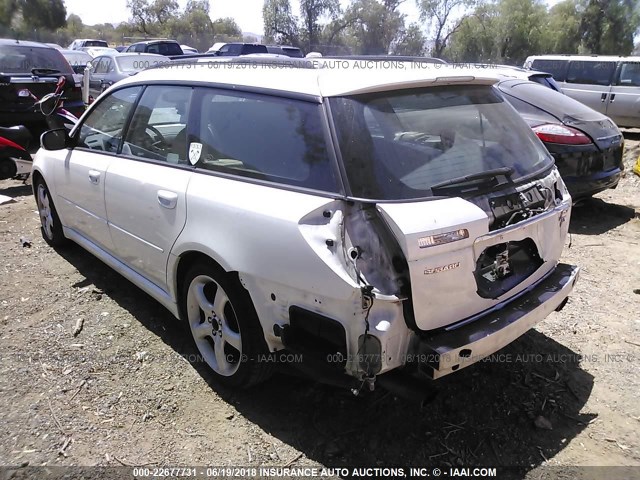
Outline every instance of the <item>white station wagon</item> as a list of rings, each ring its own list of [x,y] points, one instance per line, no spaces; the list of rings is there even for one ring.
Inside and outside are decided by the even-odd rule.
[[[33,168],[33,183],[45,240],[55,248],[72,239],[152,296],[187,324],[203,359],[222,382],[243,387],[265,379],[278,358],[303,358],[299,366],[319,379],[352,388],[387,386],[447,375],[498,351],[564,304],[578,277],[578,267],[558,263],[569,225],[571,199],[549,153],[516,112],[492,86],[496,79],[448,66],[414,69],[321,68],[307,61],[248,58],[214,62],[198,59],[146,70],[113,86],[98,98],[69,134],[57,130],[45,134]]]

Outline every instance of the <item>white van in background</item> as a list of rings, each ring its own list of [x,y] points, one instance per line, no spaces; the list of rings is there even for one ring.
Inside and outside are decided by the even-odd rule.
[[[605,56],[599,55],[588,56],[570,55],[538,55],[527,57],[523,68],[533,69],[551,73],[565,94],[608,116],[621,127],[640,127],[640,57]]]

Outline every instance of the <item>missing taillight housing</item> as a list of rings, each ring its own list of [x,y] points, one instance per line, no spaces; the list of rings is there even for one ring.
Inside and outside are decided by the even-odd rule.
[[[542,142],[570,145],[583,145],[592,143],[589,137],[577,129],[557,124],[545,124],[532,127],[534,132]]]

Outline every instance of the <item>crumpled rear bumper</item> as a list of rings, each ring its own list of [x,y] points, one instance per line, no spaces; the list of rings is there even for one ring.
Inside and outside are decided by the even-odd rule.
[[[418,362],[422,368],[435,379],[442,377],[474,363],[494,353],[519,337],[555,310],[562,306],[571,292],[579,276],[580,267],[566,264],[558,264],[554,270],[542,280],[517,298],[504,306],[470,323],[463,325],[458,328],[441,329],[417,340],[407,357],[407,363]]]

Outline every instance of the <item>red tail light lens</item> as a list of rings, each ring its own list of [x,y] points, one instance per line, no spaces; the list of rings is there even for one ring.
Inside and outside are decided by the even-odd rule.
[[[577,145],[589,144],[591,142],[590,138],[583,133],[576,129],[562,125],[556,124],[544,124],[532,128],[534,132],[543,142],[560,144]]]

